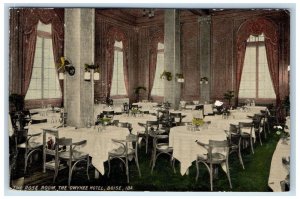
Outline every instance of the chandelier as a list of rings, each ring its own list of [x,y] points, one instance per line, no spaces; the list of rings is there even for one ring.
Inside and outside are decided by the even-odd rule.
[[[143,9],[143,16],[148,16],[150,18],[154,17],[154,9]]]

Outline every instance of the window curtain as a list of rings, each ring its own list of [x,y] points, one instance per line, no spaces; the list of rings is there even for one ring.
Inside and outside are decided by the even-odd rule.
[[[279,84],[279,64],[278,45],[279,47],[278,41],[279,35],[276,25],[272,22],[264,18],[259,18],[257,19],[249,20],[243,23],[238,30],[237,39],[237,93],[238,93],[240,85],[246,48],[247,44],[247,40],[250,35],[259,35],[263,33],[265,37],[265,41],[267,57],[269,70],[273,85],[276,96],[276,103],[278,104],[280,103]]]
[[[126,36],[123,32],[119,30],[114,27],[113,27],[108,30],[106,38],[107,38],[106,58],[107,74],[106,96],[106,98],[110,98],[111,87],[112,83],[113,70],[114,60],[114,45],[115,41],[119,41],[118,42],[122,41],[123,45],[123,69],[125,85],[127,95],[129,95],[129,87],[128,60],[128,40]]]
[[[52,23],[52,37],[54,58],[55,64],[61,55],[62,57],[63,55],[64,31],[63,26],[63,9],[58,10],[52,9],[24,9],[24,17],[23,15],[25,21],[23,29],[24,29],[23,40],[23,49],[25,49],[23,55],[23,59],[24,67],[23,74],[22,95],[25,96],[28,90],[31,78],[32,72],[35,53],[37,34],[37,26],[39,21],[45,24]],[[64,82],[60,81],[60,85],[62,92],[63,96],[63,83]]]
[[[158,44],[159,42],[164,43],[163,38],[163,33],[161,32],[156,32],[152,38],[151,37],[150,43],[151,41],[150,53],[149,70],[149,80],[148,95],[148,99],[151,99],[151,92],[154,84],[155,74],[156,73],[157,51]]]

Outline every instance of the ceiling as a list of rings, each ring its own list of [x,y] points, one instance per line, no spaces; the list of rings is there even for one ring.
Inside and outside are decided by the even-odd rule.
[[[165,9],[157,8],[152,9],[148,8],[142,8],[144,9],[137,8],[133,8],[129,9],[125,8],[121,8],[117,10],[121,11],[120,12],[131,17],[138,18],[136,19],[141,18],[147,16],[150,10],[153,12],[154,12],[154,16],[163,14]],[[210,13],[214,11],[210,9],[183,9],[187,11],[188,11],[193,14],[197,15],[202,16],[210,14]]]

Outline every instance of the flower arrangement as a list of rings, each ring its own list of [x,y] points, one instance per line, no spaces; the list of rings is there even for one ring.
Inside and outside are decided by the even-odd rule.
[[[141,111],[136,108],[132,108],[131,110],[131,114],[134,115],[139,114],[137,113],[141,113],[139,112]]]
[[[275,134],[276,132],[276,135],[283,137],[281,138],[286,138],[290,136],[288,132],[284,131],[283,127],[280,125],[276,125],[278,126],[274,126],[272,127],[276,130]]]
[[[99,118],[98,121],[100,124],[105,124],[106,125],[110,123],[111,122],[111,118],[107,118],[103,117],[105,118]]]
[[[199,118],[193,118],[192,123],[193,125],[198,126],[202,126],[204,123],[203,119]]]

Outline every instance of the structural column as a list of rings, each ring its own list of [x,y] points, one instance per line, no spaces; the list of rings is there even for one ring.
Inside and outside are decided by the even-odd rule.
[[[175,75],[178,73],[181,73],[180,60],[180,25],[179,10],[170,9],[165,10],[164,23],[165,24],[164,29],[164,66],[166,71],[171,73],[173,77],[171,81],[165,80],[164,100],[170,102],[173,108],[178,108],[180,100],[181,94],[181,84],[177,82]]]
[[[199,17],[200,37],[199,44],[200,56],[199,66],[200,64],[200,79],[206,77],[208,78],[208,81],[202,81],[202,84],[200,84],[200,100],[203,102],[207,101],[208,103],[210,99],[210,89],[212,80],[211,79],[211,63],[210,59],[211,55],[211,16],[201,16],[203,17]]]
[[[85,64],[94,64],[94,58],[95,18],[95,9],[87,9],[71,8],[69,9],[65,9],[65,55],[72,63],[76,70],[75,75],[71,76],[66,72],[64,86],[65,91],[64,104],[65,110],[67,113],[67,124],[71,126],[82,127],[87,126],[89,122],[94,124],[94,85],[93,78],[89,81],[84,81]]]

